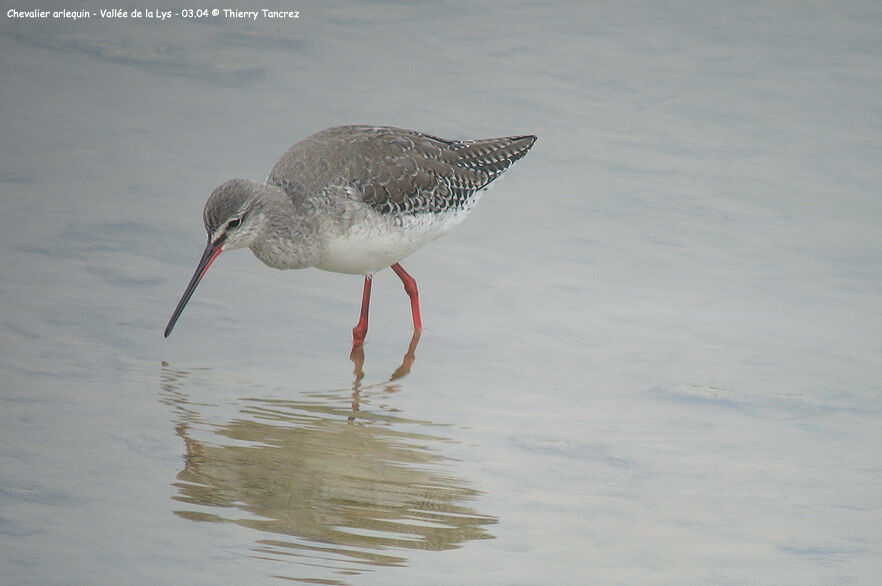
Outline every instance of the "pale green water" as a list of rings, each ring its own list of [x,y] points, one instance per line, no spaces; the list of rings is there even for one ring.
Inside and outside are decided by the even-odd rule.
[[[882,13],[876,4],[802,5],[512,3],[503,9],[456,4],[306,3],[297,22],[81,22],[0,20],[0,268],[0,577],[11,583],[277,583],[282,579],[352,584],[877,583],[882,576],[882,229],[882,121]],[[536,133],[540,143],[488,193],[468,222],[403,263],[419,283],[426,331],[411,355],[409,302],[392,272],[377,274],[363,367],[348,360],[350,337],[360,303],[361,279],[312,270],[280,272],[264,267],[246,251],[225,255],[212,267],[168,341],[161,333],[204,245],[200,207],[213,186],[234,175],[261,179],[289,144],[323,127],[344,123],[392,124],[459,138]]]

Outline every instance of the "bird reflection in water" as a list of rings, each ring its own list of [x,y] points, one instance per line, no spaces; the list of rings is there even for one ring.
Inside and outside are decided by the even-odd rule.
[[[360,408],[359,396],[362,390],[362,382],[365,376],[363,368],[365,359],[364,352],[364,345],[353,347],[350,357],[354,365],[353,373],[355,378],[352,387],[352,412],[348,418],[349,424],[356,420]],[[388,380],[374,386],[382,386],[385,390],[390,392],[396,390],[392,383],[408,375],[415,360],[415,353],[421,334],[420,330],[415,329],[411,341],[400,366],[395,370]]]
[[[468,482],[451,474],[450,463],[443,455],[443,445],[452,441],[434,434],[439,424],[402,418],[376,402],[389,394],[412,367],[420,334],[415,333],[400,367],[382,383],[364,385],[364,350],[353,354],[354,380],[351,389],[297,393],[297,400],[243,398],[237,416],[222,423],[210,423],[212,407],[190,401],[188,388],[226,384],[223,373],[177,370],[164,365],[161,381],[163,401],[176,409],[176,431],[185,443],[184,469],[177,475],[175,500],[191,505],[174,512],[181,517],[197,521],[230,522],[270,534],[257,540],[254,556],[297,563],[298,580],[340,583],[343,577],[383,566],[407,565],[407,550],[439,551],[460,547],[470,540],[493,538],[486,528],[497,520],[477,512],[467,504],[479,494]]]

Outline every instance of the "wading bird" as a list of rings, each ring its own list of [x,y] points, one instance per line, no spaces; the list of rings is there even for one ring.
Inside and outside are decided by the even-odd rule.
[[[414,131],[382,126],[351,125],[325,129],[293,145],[274,166],[265,183],[244,179],[232,179],[217,187],[207,200],[202,217],[209,240],[193,276],[164,331],[167,338],[205,272],[222,251],[247,247],[264,263],[277,269],[317,268],[335,272],[365,275],[360,319],[353,330],[353,350],[363,344],[367,331],[372,274],[389,266],[399,276],[410,299],[415,332],[422,329],[416,282],[398,263],[425,244],[448,231],[470,214],[483,189],[529,151],[537,137],[530,135],[477,140],[447,140]]]

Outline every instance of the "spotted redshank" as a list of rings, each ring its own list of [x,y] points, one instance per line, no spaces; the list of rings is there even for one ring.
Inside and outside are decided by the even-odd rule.
[[[246,179],[231,179],[214,190],[206,202],[202,216],[209,240],[194,274],[164,331],[167,337],[206,271],[222,251],[247,247],[264,263],[279,270],[312,267],[334,272],[365,275],[360,319],[353,330],[353,350],[363,344],[367,331],[372,274],[389,266],[399,276],[410,299],[415,332],[422,329],[416,281],[397,263],[466,218],[478,200],[483,189],[530,150],[537,137],[530,135],[477,140],[447,140],[410,130],[387,127],[355,125],[325,129],[292,146],[273,167],[265,184]]]

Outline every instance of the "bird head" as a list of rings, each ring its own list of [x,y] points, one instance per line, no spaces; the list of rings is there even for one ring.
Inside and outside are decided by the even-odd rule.
[[[172,316],[163,335],[168,337],[181,313],[207,270],[220,253],[225,250],[247,247],[257,238],[261,228],[263,215],[260,209],[260,196],[266,185],[246,179],[233,179],[222,184],[213,191],[206,202],[203,213],[203,220],[208,237],[208,242],[194,274]]]
[[[259,196],[265,185],[246,179],[233,179],[222,184],[213,191],[206,202],[203,212],[203,220],[208,237],[208,244],[227,250],[250,246],[259,233],[262,215],[259,209]]]

